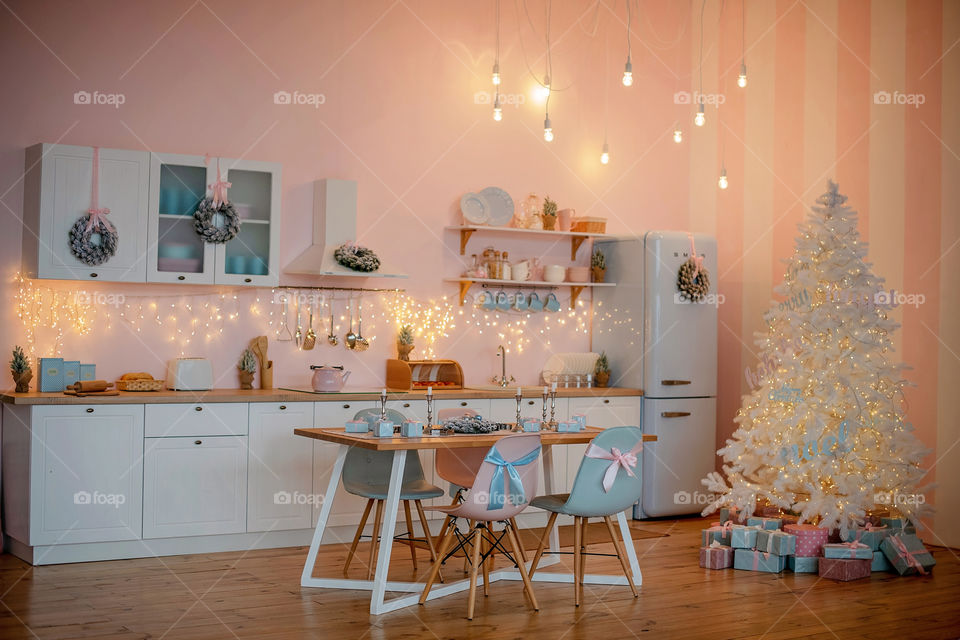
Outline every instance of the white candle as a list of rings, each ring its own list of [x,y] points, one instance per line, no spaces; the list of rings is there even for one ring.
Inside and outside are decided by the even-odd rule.
[[[522,397],[522,388],[518,386],[516,392],[516,396],[518,397]]]
[[[543,389],[543,394],[544,396],[548,395],[549,391],[548,392],[548,387],[545,385]]]
[[[552,388],[554,392],[555,391],[557,390],[557,383],[555,380],[552,384]]]
[[[432,386],[431,386],[427,388],[427,396],[432,396]]]

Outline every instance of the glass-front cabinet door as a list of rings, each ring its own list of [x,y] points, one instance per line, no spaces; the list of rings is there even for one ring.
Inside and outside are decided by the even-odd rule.
[[[204,243],[195,230],[193,215],[202,199],[207,195],[207,186],[215,181],[215,163],[212,168],[205,165],[203,156],[168,154],[151,154],[151,179],[150,183],[147,280],[151,282],[181,282],[199,284],[215,284],[215,245]]]
[[[227,195],[241,219],[240,231],[237,236],[229,242],[218,246],[216,256],[216,282],[226,284],[242,284],[266,286],[275,286],[279,280],[278,253],[281,175],[280,165],[276,163],[242,160],[221,160],[221,169],[226,171],[225,179],[232,183]]]

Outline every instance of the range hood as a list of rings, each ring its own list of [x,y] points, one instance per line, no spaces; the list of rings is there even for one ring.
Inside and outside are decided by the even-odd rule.
[[[334,252],[339,245],[357,240],[357,182],[350,180],[322,179],[314,182],[313,234],[311,245],[283,269],[285,273],[328,276],[406,278],[407,276],[381,261],[380,269],[373,272],[359,272],[340,265],[334,257]],[[375,251],[377,247],[369,247]]]

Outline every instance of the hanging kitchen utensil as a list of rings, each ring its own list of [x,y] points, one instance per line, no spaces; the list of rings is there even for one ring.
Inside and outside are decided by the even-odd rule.
[[[369,348],[369,342],[366,338],[362,337],[362,303],[358,303],[358,330],[356,338],[356,343],[355,350],[363,352]]]
[[[353,331],[352,320],[352,304],[348,304],[348,313],[349,331],[345,337],[345,347],[351,350],[355,348],[356,344],[356,340],[357,336]]]
[[[293,340],[293,336],[290,331],[288,324],[288,299],[286,295],[281,296],[282,304],[282,310],[281,314],[283,319],[283,323],[277,334],[277,340],[282,342],[291,341]]]
[[[308,310],[309,316],[308,325],[308,329],[305,336],[302,349],[306,350],[311,350],[314,348],[316,341],[316,334],[313,328],[313,301],[311,301]]]
[[[333,346],[337,346],[339,342],[338,338],[334,332],[334,316],[333,301],[331,298],[330,307],[330,317],[329,332],[327,337],[327,341],[329,345]]]
[[[303,339],[302,324],[301,311],[300,294],[297,295],[296,316],[297,321],[296,324],[296,330],[294,335],[296,344],[298,348],[301,348]]]

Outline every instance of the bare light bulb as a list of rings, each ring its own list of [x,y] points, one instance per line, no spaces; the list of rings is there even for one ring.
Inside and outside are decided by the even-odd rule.
[[[632,64],[629,56],[626,62],[625,67],[622,79],[622,84],[627,87],[631,86],[633,84],[632,69]]]
[[[673,134],[673,138],[674,142],[678,144],[682,142],[682,132],[680,128],[679,127],[674,130]]]
[[[499,64],[495,63],[493,67],[492,76],[492,84],[498,87],[501,83],[499,68]]]
[[[502,109],[499,94],[495,97],[495,101],[493,111],[493,119],[498,122],[502,120]]]
[[[546,116],[544,123],[544,141],[550,142],[554,140],[554,135],[552,129],[552,125],[549,116]]]
[[[705,124],[705,119],[704,104],[702,98],[699,104],[697,113],[695,117],[694,122],[696,126],[701,127]]]
[[[747,83],[747,76],[745,62],[741,62],[740,72],[738,76],[737,83],[740,88],[746,87]]]
[[[719,188],[724,190],[728,188],[729,185],[726,171],[724,166],[724,168],[722,168],[718,183]]]
[[[600,159],[601,164],[605,165],[609,163],[609,150],[608,143],[604,142]]]

